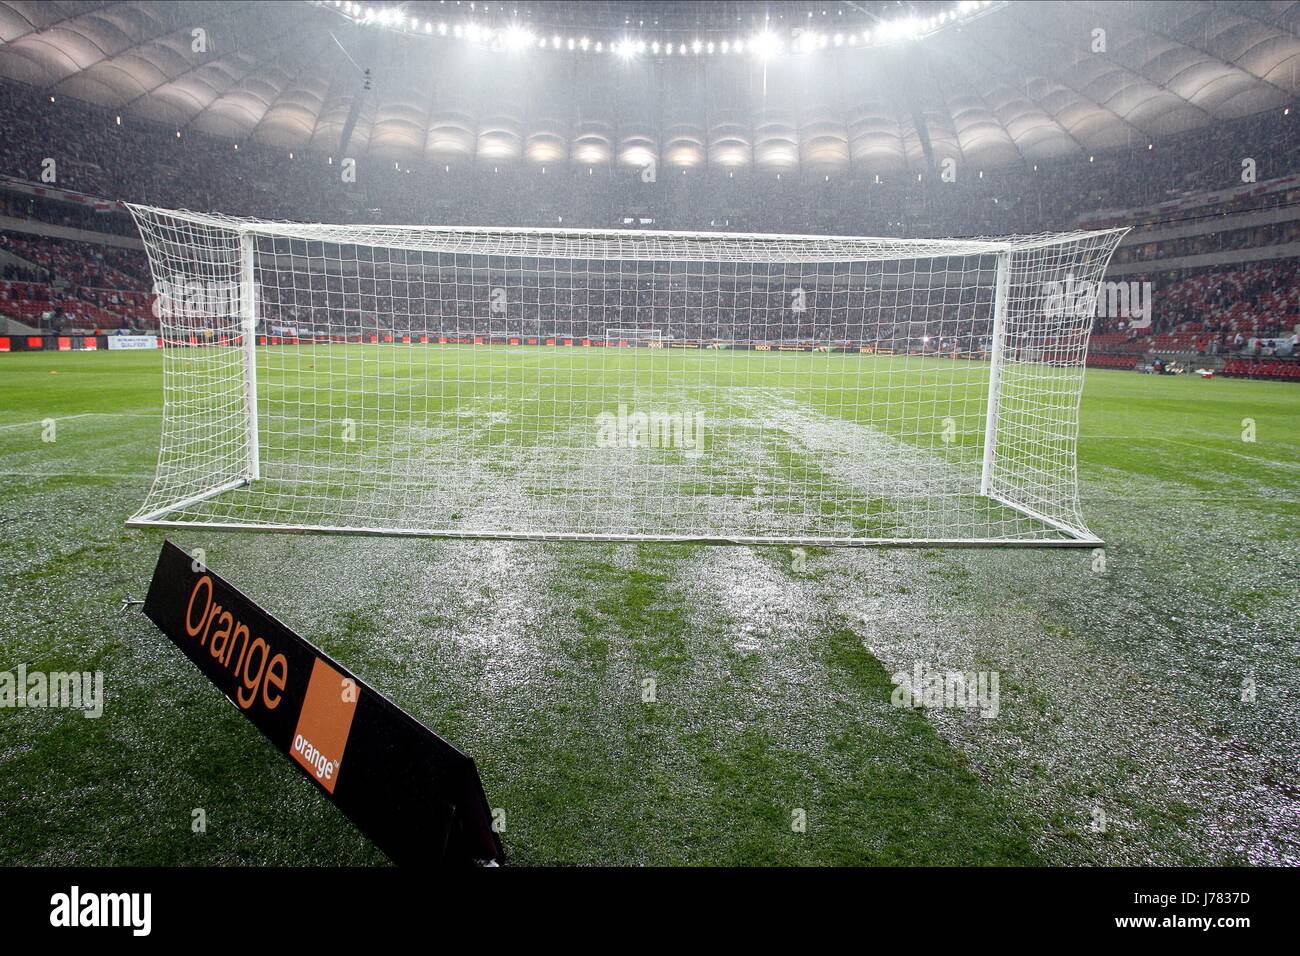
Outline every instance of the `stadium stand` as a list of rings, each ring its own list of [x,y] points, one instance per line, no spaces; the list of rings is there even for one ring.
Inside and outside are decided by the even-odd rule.
[[[1222,372],[1225,376],[1258,379],[1277,379],[1291,381],[1300,381],[1300,359],[1286,359],[1232,358],[1225,363]]]
[[[1149,326],[1121,317],[1098,318],[1089,362],[1096,367],[1131,368],[1153,351],[1213,357],[1246,353],[1249,340],[1290,334],[1300,322],[1300,292],[1291,281],[1299,260],[1273,256],[1300,241],[1299,157],[1287,125],[1271,112],[1229,122],[1232,133],[1207,142],[1193,134],[1090,156],[983,171],[956,183],[864,173],[774,176],[719,168],[648,184],[633,170],[565,163],[552,167],[373,163],[356,185],[341,184],[335,158],[166,128],[3,80],[0,103],[11,134],[0,145],[0,248],[27,265],[6,264],[0,314],[53,331],[153,328],[146,261],[140,252],[40,233],[56,227],[89,236],[132,237],[135,228],[118,200],[259,216],[327,221],[651,228],[914,236],[1022,233],[1123,223],[1159,230],[1174,225],[1171,237],[1123,245],[1112,264],[1127,269],[1124,280],[1152,282],[1155,306]],[[964,328],[960,351],[977,350],[984,326],[944,310],[934,314],[934,349],[947,348]],[[1272,178],[1243,191],[1239,178],[1241,142],[1270,159]],[[270,296],[264,326],[311,327],[313,317]],[[56,189],[41,186],[42,160],[51,153],[62,157]],[[1293,377],[1280,362],[1249,365],[1251,376]],[[536,335],[538,323],[525,317],[502,327],[503,334]],[[1232,265],[1183,265],[1225,251],[1241,253]],[[1176,226],[1209,218],[1226,225],[1186,236]],[[669,334],[690,338],[695,330],[666,314],[662,324]],[[1229,228],[1262,211],[1283,219]],[[738,335],[754,323],[733,301]],[[643,307],[647,290],[619,289]],[[577,308],[571,318],[575,331],[585,325]]]
[[[1090,352],[1087,362],[1089,367],[1129,370],[1136,368],[1138,361],[1137,354],[1125,355],[1108,354],[1099,352]]]
[[[149,284],[145,277],[147,266],[143,255],[88,243],[2,232],[0,236],[0,251],[6,252],[23,264],[10,260],[0,270],[0,313],[48,331],[140,329],[157,327],[150,308]]]

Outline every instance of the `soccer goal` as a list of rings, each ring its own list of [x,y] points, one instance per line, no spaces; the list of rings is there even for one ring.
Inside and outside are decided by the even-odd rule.
[[[131,526],[559,540],[688,541],[806,545],[1097,545],[1080,510],[1075,444],[1086,351],[1100,280],[1124,229],[996,239],[918,239],[277,223],[132,206],[150,258],[163,343],[164,416],[156,477]]]
[[[606,346],[639,346],[657,348],[663,348],[663,333],[657,329],[628,329],[612,328],[605,331],[604,338]]]

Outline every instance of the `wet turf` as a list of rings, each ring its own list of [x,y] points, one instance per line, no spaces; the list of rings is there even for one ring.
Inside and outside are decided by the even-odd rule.
[[[1300,388],[1287,384],[1157,378],[1095,370],[1087,376],[1080,455],[1085,516],[1108,543],[1103,570],[1090,552],[901,552],[405,541],[184,532],[177,543],[206,549],[209,564],[479,760],[490,803],[506,811],[505,847],[515,863],[768,863],[1300,862],[1299,646],[1294,617],[1300,461]],[[383,859],[247,725],[141,615],[116,613],[123,593],[143,594],[162,536],[121,526],[145,495],[156,456],[161,380],[157,355],[0,355],[0,668],[105,670],[108,701],[102,720],[57,711],[0,710],[0,863],[383,863]],[[890,674],[921,663],[1001,672],[1000,716],[892,708]],[[207,812],[207,833],[191,832],[194,808]],[[45,418],[57,418],[56,442],[41,441]]]

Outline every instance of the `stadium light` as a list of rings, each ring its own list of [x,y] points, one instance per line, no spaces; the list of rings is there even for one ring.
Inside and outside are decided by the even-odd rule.
[[[534,38],[530,30],[518,24],[512,24],[504,33],[502,39],[505,47],[514,52],[518,52],[532,45]]]
[[[884,42],[894,42],[914,39],[926,31],[923,22],[914,17],[905,17],[886,22],[877,29],[877,36]]]
[[[352,22],[410,33],[434,34],[443,37],[467,38],[471,43],[489,43],[494,51],[518,51],[535,40],[538,48],[603,53],[606,47],[624,57],[653,48],[656,55],[702,55],[751,53],[764,60],[790,53],[807,55],[819,50],[851,48],[856,50],[922,39],[952,24],[959,24],[984,14],[987,10],[1008,6],[1008,0],[949,0],[946,9],[930,12],[925,16],[899,16],[858,32],[805,30],[791,40],[787,49],[783,36],[765,27],[748,38],[709,39],[705,37],[685,41],[648,34],[618,39],[556,35],[541,38],[526,20],[516,23],[433,21],[410,16],[399,6],[364,6],[349,0],[311,0],[315,6],[332,7]],[[510,36],[515,29],[526,31],[530,40],[522,45]],[[638,21],[634,28],[630,17],[626,20],[630,28],[648,29],[646,20]],[[469,5],[486,17],[488,8]],[[764,20],[770,24],[772,18],[769,13]]]

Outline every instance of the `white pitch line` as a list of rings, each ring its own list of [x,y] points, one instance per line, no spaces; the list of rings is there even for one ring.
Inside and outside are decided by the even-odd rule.
[[[9,478],[68,478],[101,478],[150,480],[155,476],[151,473],[107,473],[64,471],[34,472],[6,471],[0,471],[0,477]]]
[[[161,417],[161,413],[81,413],[67,416],[51,416],[40,420],[0,425],[0,430],[43,426],[48,421],[62,422],[91,417],[130,418],[146,418],[155,419]]]
[[[1081,435],[1079,440],[1100,440],[1125,439],[1137,443],[1152,441],[1161,441],[1208,452],[1212,454],[1225,454],[1250,461],[1268,465],[1274,465],[1285,468],[1300,468],[1300,464],[1255,456],[1172,438],[1156,436],[1108,435]]]

